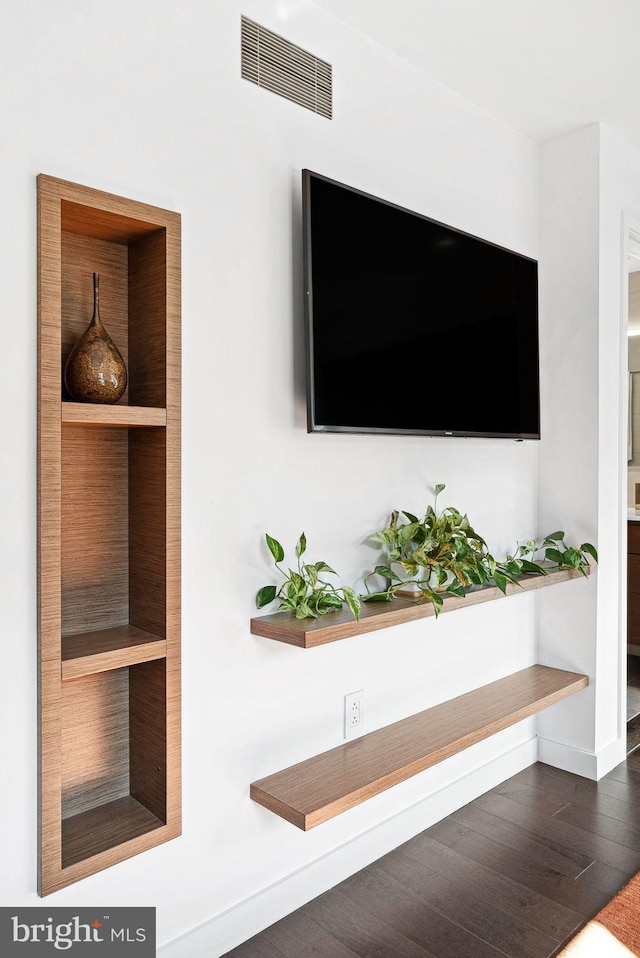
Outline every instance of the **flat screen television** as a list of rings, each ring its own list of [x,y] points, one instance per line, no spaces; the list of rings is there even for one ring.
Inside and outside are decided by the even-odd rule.
[[[307,170],[303,170],[303,212],[307,353],[307,402],[309,431],[530,439],[540,438],[537,261]]]

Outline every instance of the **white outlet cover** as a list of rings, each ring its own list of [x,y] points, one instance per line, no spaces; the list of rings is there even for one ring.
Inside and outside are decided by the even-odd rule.
[[[344,706],[344,738],[348,739],[357,737],[363,734],[364,726],[364,693],[362,689],[345,695]]]

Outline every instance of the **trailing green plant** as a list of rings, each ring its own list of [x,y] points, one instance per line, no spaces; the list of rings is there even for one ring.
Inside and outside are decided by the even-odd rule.
[[[306,538],[303,532],[296,545],[297,570],[291,569],[286,570],[279,565],[285,558],[284,549],[278,541],[269,535],[265,535],[266,542],[275,563],[276,568],[284,580],[280,586],[268,585],[261,588],[256,595],[256,604],[259,609],[279,599],[278,609],[292,611],[298,619],[310,617],[314,618],[339,609],[346,604],[356,619],[360,616],[360,600],[355,590],[347,586],[336,586],[323,577],[338,574],[324,561],[309,563],[304,562],[302,557],[306,551]]]
[[[389,601],[399,592],[411,586],[419,590],[417,597],[429,599],[437,616],[443,604],[443,594],[463,596],[469,586],[483,586],[496,564],[488,551],[485,540],[472,528],[467,515],[450,506],[437,513],[437,498],[446,486],[439,483],[435,488],[434,506],[429,505],[422,519],[408,511],[393,511],[387,527],[369,537],[386,548],[389,562],[399,562],[406,574],[404,578],[386,565],[378,565],[365,580],[367,594],[362,596],[363,601]],[[374,575],[384,576],[390,583],[385,590],[369,592],[368,580]]]
[[[518,547],[514,556],[508,556],[504,563],[500,566],[515,575],[520,575],[529,573],[546,574],[557,569],[574,569],[579,571],[586,577],[586,570],[590,565],[589,556],[598,562],[598,554],[594,545],[589,542],[584,542],[579,547],[566,545],[564,531],[557,531],[546,535],[540,544],[531,540]],[[534,561],[537,553],[544,550],[544,560],[548,563],[544,567]]]
[[[509,583],[517,583],[522,575],[544,575],[557,568],[574,568],[586,575],[590,555],[597,563],[597,553],[592,543],[584,543],[578,548],[566,545],[563,532],[550,533],[539,545],[532,539],[517,548],[515,553],[498,562],[489,551],[485,541],[472,527],[467,515],[450,505],[437,513],[437,498],[446,486],[439,483],[435,488],[434,506],[428,506],[422,519],[407,511],[393,511],[388,526],[369,537],[386,548],[389,565],[379,564],[365,579],[366,594],[361,597],[364,602],[389,601],[399,594],[401,598],[427,599],[432,602],[436,616],[442,608],[445,593],[463,597],[469,589],[493,583],[505,594]],[[387,589],[371,592],[367,581],[374,575],[384,576],[388,581]],[[393,562],[401,564],[404,577],[389,567]],[[544,551],[545,567],[535,560],[539,551]],[[417,591],[414,597],[405,594],[409,587]]]

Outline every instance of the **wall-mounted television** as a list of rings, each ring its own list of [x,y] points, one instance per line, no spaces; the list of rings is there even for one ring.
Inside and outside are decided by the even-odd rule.
[[[307,352],[308,431],[529,439],[540,438],[537,261],[307,170],[303,170],[303,214]]]

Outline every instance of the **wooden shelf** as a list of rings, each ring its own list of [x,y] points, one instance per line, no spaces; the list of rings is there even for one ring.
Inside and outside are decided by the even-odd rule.
[[[180,596],[180,326],[181,220],[177,213],[40,174],[38,178],[38,426],[39,763],[39,894],[46,895],[181,834]],[[100,273],[104,325],[125,360],[129,382],[121,402],[114,405],[72,402],[61,375],[67,358],[87,327],[92,315],[92,273]]]
[[[119,428],[120,427],[166,427],[167,417],[165,408],[121,405],[103,405],[62,401],[61,421],[63,425],[76,425],[89,427],[96,426]]]
[[[297,620],[292,613],[282,612],[251,618],[251,633],[302,648],[310,648],[346,638],[379,630],[403,623],[417,620],[435,615],[432,603],[427,600],[411,600],[395,599],[389,602],[363,604],[359,621],[354,620],[350,612],[344,609],[329,613],[316,619]],[[542,588],[572,579],[583,578],[582,574],[575,570],[561,570],[551,572],[545,576],[523,576],[517,584],[507,584],[507,596]],[[470,590],[464,598],[446,595],[440,614],[505,597],[495,585]]]
[[[307,830],[333,817],[484,739],[587,687],[588,676],[535,665],[376,731],[253,783],[249,790],[252,799],[303,830]]]
[[[62,637],[62,677],[63,681],[166,657],[166,641],[158,636],[132,626],[126,626],[98,630]]]
[[[117,846],[164,826],[164,823],[131,796],[126,796],[63,820],[62,827],[62,867],[67,868]]]

